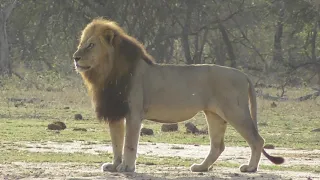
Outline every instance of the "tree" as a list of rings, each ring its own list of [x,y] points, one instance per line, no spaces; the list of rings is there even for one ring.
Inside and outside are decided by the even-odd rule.
[[[275,2],[275,6],[279,7],[278,18],[276,23],[274,39],[273,56],[273,62],[275,63],[274,67],[276,67],[283,62],[283,55],[282,44],[283,28],[284,24],[285,8],[285,3],[282,1],[284,0],[278,0]]]
[[[11,70],[11,64],[9,54],[9,46],[7,33],[6,28],[6,23],[10,15],[16,4],[16,0],[14,0],[14,1],[3,8],[0,7],[0,73],[1,75],[6,74],[7,74],[11,75],[12,71]]]

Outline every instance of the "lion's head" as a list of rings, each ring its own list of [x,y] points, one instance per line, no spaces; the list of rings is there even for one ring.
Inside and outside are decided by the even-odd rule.
[[[99,119],[107,119],[111,120],[123,118],[128,111],[127,97],[130,90],[131,77],[134,73],[136,65],[140,60],[144,60],[148,64],[153,64],[154,62],[151,56],[147,54],[142,44],[132,37],[126,34],[115,22],[99,18],[94,20],[86,26],[82,32],[79,45],[77,50],[73,56],[76,70],[80,73],[88,89],[92,96],[97,115]]]
[[[133,65],[139,60],[141,59],[145,60],[148,64],[152,64],[153,60],[151,56],[147,54],[145,50],[142,45],[138,41],[131,37],[126,34],[115,22],[107,20],[100,18],[94,20],[86,26],[82,33],[78,47],[77,51],[73,55],[75,67],[78,72],[85,77],[88,78],[93,75],[93,71],[96,75],[95,80],[102,78],[103,81],[99,83],[104,83],[105,79],[110,75],[115,76],[111,78],[116,78],[128,72]],[[109,74],[112,72],[113,70],[113,74]]]
[[[112,65],[113,60],[111,55],[112,55],[114,49],[112,45],[112,40],[108,41],[107,42],[107,38],[112,36],[112,31],[106,29],[104,32],[101,26],[100,27],[95,24],[89,24],[83,32],[81,38],[77,51],[74,54],[74,63],[77,70],[81,73],[94,69],[98,69],[101,68],[101,65]]]

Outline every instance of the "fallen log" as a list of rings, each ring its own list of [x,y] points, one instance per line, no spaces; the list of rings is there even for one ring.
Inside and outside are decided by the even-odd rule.
[[[320,97],[320,91],[316,91],[316,92],[309,94],[307,94],[307,95],[296,98],[281,97],[277,96],[272,96],[268,94],[263,94],[261,93],[256,95],[259,97],[261,97],[266,100],[275,101],[284,101],[282,102],[289,101],[297,101],[299,102],[308,100],[312,99],[316,99],[319,95]]]
[[[319,95],[320,97],[320,91],[316,91],[318,92],[314,92],[314,93],[303,96],[300,97],[295,99],[295,101],[303,101],[311,99],[316,99]]]

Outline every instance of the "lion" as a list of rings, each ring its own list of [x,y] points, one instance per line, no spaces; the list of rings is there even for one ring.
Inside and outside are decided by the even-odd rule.
[[[142,44],[134,38],[128,35],[116,22],[101,18],[94,18],[84,29],[81,34],[80,42],[76,51],[73,55],[76,71],[81,75],[91,97],[97,118],[109,124],[113,153],[113,161],[102,165],[102,171],[117,172],[134,172],[136,168],[136,158],[142,120],[149,120],[162,123],[175,123],[184,121],[193,117],[199,112],[204,112],[208,126],[208,132],[210,139],[210,151],[206,158],[199,164],[193,164],[189,169],[194,172],[208,171],[225,148],[224,139],[227,123],[234,127],[239,134],[246,140],[251,149],[251,157],[249,163],[240,166],[240,172],[256,172],[262,152],[272,163],[279,164],[284,162],[283,158],[269,155],[264,149],[264,139],[259,135],[257,125],[257,105],[255,91],[251,81],[246,74],[236,69],[212,64],[190,65],[179,65],[157,64],[147,52]]]

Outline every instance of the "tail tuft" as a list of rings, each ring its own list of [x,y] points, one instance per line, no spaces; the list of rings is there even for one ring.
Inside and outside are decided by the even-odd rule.
[[[280,164],[284,163],[284,158],[282,157],[278,157],[269,155],[263,148],[262,154],[263,152],[264,156],[266,156],[272,163],[276,164]]]

